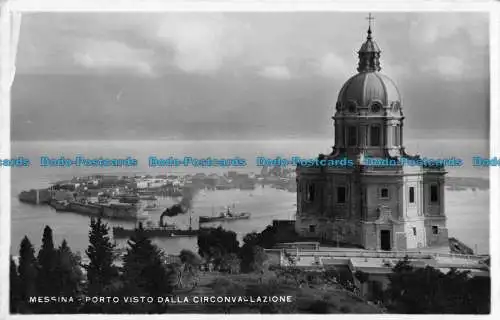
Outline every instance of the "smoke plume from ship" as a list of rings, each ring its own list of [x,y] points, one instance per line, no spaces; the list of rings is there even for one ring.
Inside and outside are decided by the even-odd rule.
[[[193,188],[184,188],[183,191],[183,195],[181,201],[178,203],[173,205],[165,210],[162,215],[163,216],[173,217],[178,215],[181,214],[187,213],[192,207],[193,201],[195,196],[197,192],[197,190]]]

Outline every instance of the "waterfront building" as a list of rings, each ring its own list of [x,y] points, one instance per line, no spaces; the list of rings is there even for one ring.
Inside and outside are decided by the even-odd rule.
[[[344,165],[333,166],[321,165],[297,167],[297,216],[294,228],[301,236],[351,244],[374,250],[404,250],[431,247],[448,247],[448,237],[444,201],[445,171],[443,166],[409,166],[400,164],[403,159],[419,160],[419,155],[409,155],[404,148],[404,118],[402,100],[396,84],[381,72],[380,58],[381,50],[373,38],[370,25],[366,39],[358,52],[358,73],[347,80],[339,92],[334,114],[335,144],[330,155],[319,155],[319,160],[343,160]],[[391,161],[387,165],[369,165],[364,162],[367,158]]]

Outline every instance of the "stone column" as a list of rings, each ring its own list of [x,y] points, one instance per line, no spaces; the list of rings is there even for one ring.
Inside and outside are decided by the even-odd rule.
[[[365,124],[361,124],[359,130],[359,138],[358,145],[359,145],[361,149],[366,149],[366,148],[368,144],[367,137],[367,127],[369,127]]]
[[[382,131],[383,131],[384,137],[384,146],[387,150],[388,149],[392,148],[393,144],[393,129],[392,125],[388,122],[386,122]]]
[[[400,121],[399,126],[399,130],[400,142],[400,146],[404,146],[403,139],[404,135],[403,134],[403,121]]]
[[[341,134],[340,136],[341,129],[337,120],[334,121],[334,125],[335,135],[334,133],[335,145],[336,147],[340,147],[342,145],[341,140]]]
[[[339,143],[338,147],[343,148],[347,147],[346,146],[346,142],[345,133],[346,128],[344,124],[344,121],[336,121],[336,127],[338,127],[338,136],[339,134],[338,143]]]
[[[406,205],[403,200],[405,198],[402,192],[406,192],[406,189],[404,183],[400,182],[398,182],[396,186],[397,192],[396,191],[397,196],[396,200],[398,213],[396,218],[399,220],[405,215],[407,214]]]
[[[438,186],[439,186],[440,196],[439,202],[440,208],[440,215],[443,216],[445,215],[445,185],[444,181],[441,181],[440,179]]]

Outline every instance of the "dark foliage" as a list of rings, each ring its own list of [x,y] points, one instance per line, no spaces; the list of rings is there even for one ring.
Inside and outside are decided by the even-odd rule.
[[[236,253],[229,253],[225,255],[220,259],[219,268],[220,271],[225,272],[232,274],[236,274],[240,273],[241,267],[241,261]]]
[[[207,229],[200,233],[197,241],[199,250],[198,251],[199,255],[207,261],[212,261],[216,266],[220,265],[222,257],[228,254],[234,253],[235,255],[239,250],[239,243],[235,232],[225,230],[221,227],[213,228]]]
[[[109,228],[106,224],[102,222],[100,218],[96,220],[92,218],[90,223],[89,240],[89,245],[86,254],[90,261],[85,267],[87,271],[88,295],[103,295],[108,287],[118,275],[118,270],[114,264],[115,252],[114,254],[115,245],[111,242],[108,234],[109,232]]]
[[[390,280],[390,285],[385,293],[389,311],[397,313],[424,314],[486,314],[490,312],[490,278],[471,278],[468,272],[460,272],[453,268],[445,274],[438,270],[431,267],[421,268],[413,268],[406,257],[393,268],[394,273],[389,276]]]
[[[145,234],[141,224],[139,225],[134,234],[128,242],[128,246],[127,253],[124,259],[123,277],[124,287],[121,292],[126,295],[143,296],[163,296],[172,292],[172,287],[169,280],[169,276],[160,251]],[[157,313],[165,311],[165,306],[153,304],[139,304],[134,306],[134,312]]]
[[[18,307],[21,301],[20,280],[16,265],[12,257],[10,257],[10,271],[9,275],[10,283],[10,312],[13,313],[17,313],[19,312]]]
[[[369,278],[368,274],[362,271],[359,270],[355,272],[355,276],[357,280],[358,279],[361,284],[362,284],[369,280],[367,279]]]
[[[200,266],[203,262],[202,258],[198,255],[192,251],[183,249],[179,255],[180,260],[180,264],[176,264],[169,266],[168,271],[170,282],[176,287],[181,288],[191,283],[193,288],[194,289],[198,284],[198,277]]]
[[[42,239],[42,245],[39,251],[37,258],[39,269],[37,280],[37,291],[40,296],[54,296],[58,295],[57,287],[53,285],[58,280],[58,274],[56,273],[57,255],[53,240],[53,234],[52,230],[49,226],[45,226]]]
[[[264,270],[266,266],[266,262],[268,258],[263,248],[257,245],[250,244],[246,242],[242,247],[240,251],[241,265],[241,270],[244,272],[260,272]]]
[[[279,230],[273,226],[269,225],[260,233],[253,232],[246,235],[243,240],[244,245],[253,246],[259,246],[268,249],[273,247],[278,242],[279,234],[278,236]]]
[[[245,288],[238,283],[226,278],[218,278],[210,285],[215,295],[222,296],[240,296],[245,294]],[[221,312],[227,314],[231,313],[231,310],[234,306],[230,303],[223,303],[219,304]]]
[[[58,313],[72,313],[77,312],[80,306],[77,298],[83,295],[82,288],[83,274],[80,268],[80,258],[72,252],[65,239],[64,239],[57,251],[57,262],[55,270],[58,277],[53,284],[58,296],[73,297],[75,298],[75,303],[62,303],[53,307],[50,311]]]
[[[259,235],[259,237],[257,245],[258,245],[266,249],[271,248],[278,242],[278,230],[273,226],[267,226]]]
[[[337,305],[336,305],[331,296],[327,295],[324,295],[321,300],[317,300],[311,303],[310,304],[307,308],[304,308],[304,311],[314,314],[326,314],[339,313]]]
[[[18,272],[19,277],[18,281],[19,285],[19,292],[20,302],[17,309],[20,313],[28,313],[32,312],[31,308],[27,304],[29,297],[37,295],[36,285],[38,272],[38,267],[34,252],[34,249],[29,239],[25,236],[21,242],[20,246]]]

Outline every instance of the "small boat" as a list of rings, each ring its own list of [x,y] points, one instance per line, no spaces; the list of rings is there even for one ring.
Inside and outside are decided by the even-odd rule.
[[[244,219],[248,219],[251,217],[251,213],[247,212],[236,213],[232,211],[228,206],[226,211],[220,212],[218,216],[200,216],[199,219],[199,223],[204,223],[220,221],[228,221]]]

